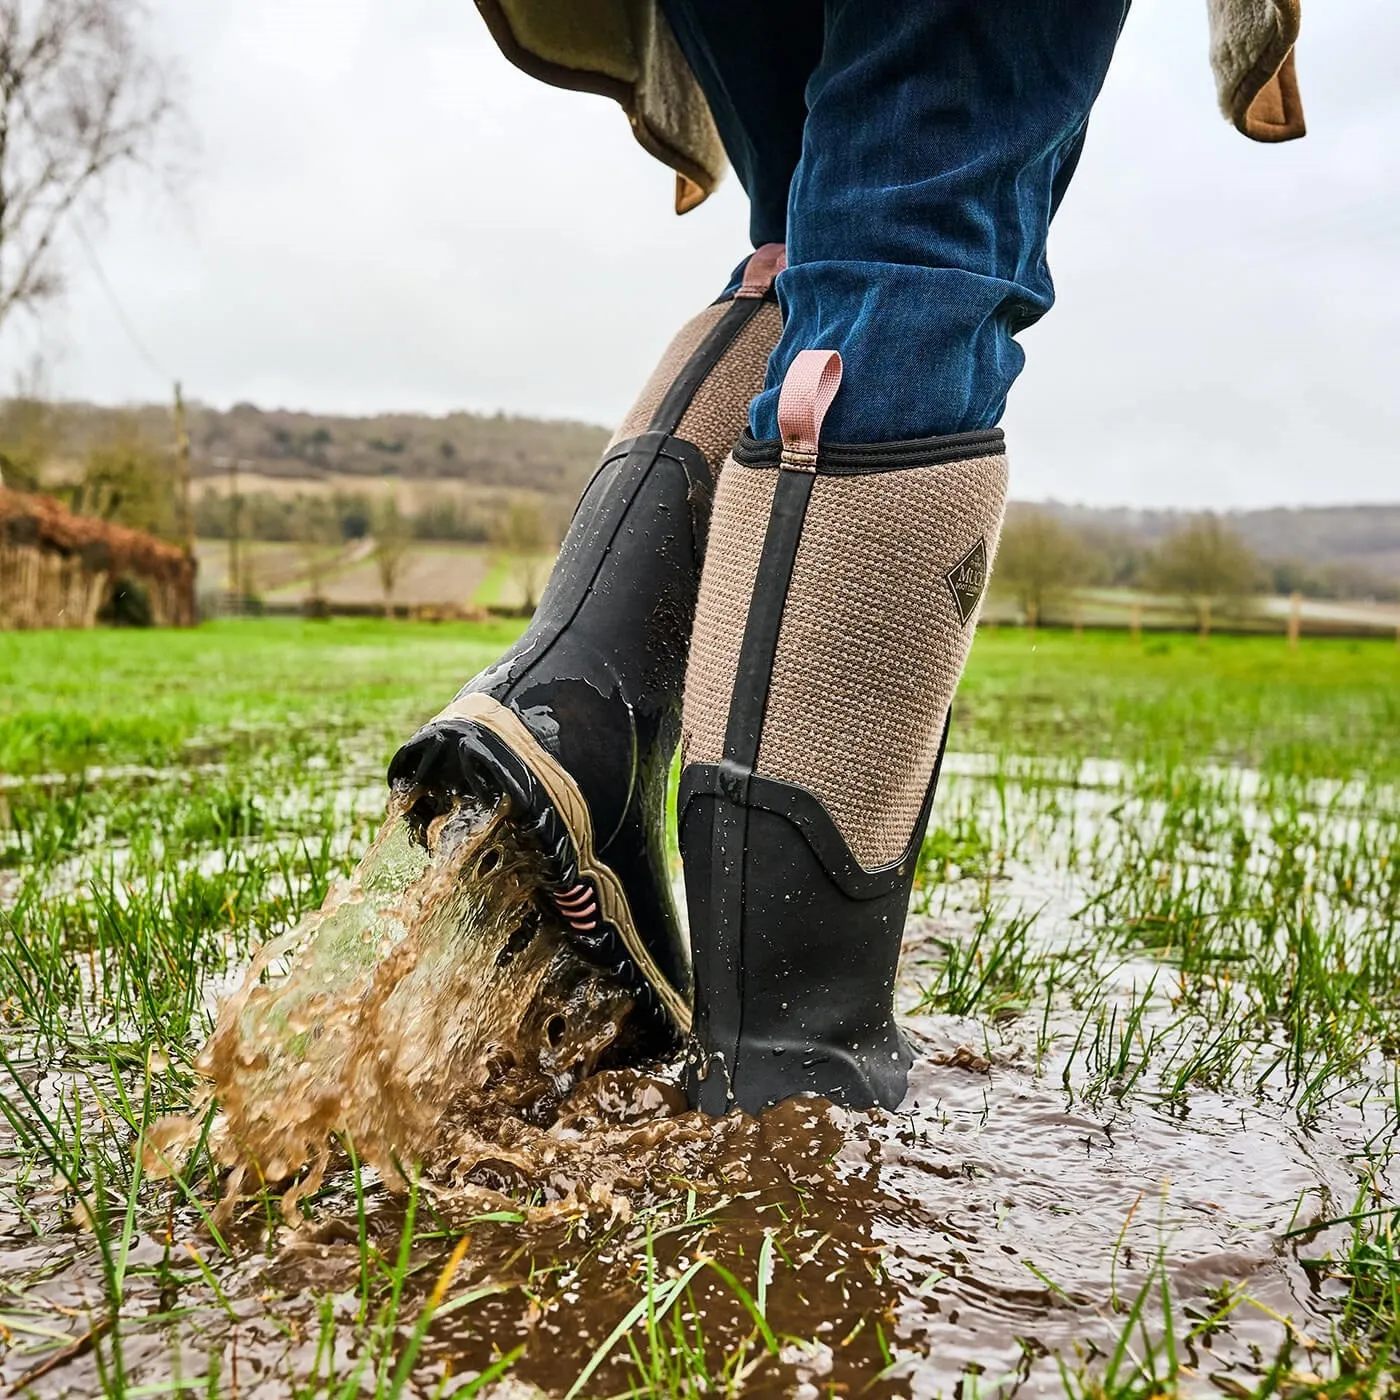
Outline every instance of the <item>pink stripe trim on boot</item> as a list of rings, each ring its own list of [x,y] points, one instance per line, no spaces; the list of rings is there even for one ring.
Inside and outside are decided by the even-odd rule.
[[[575,929],[581,932],[590,932],[597,927],[598,905],[591,887],[586,883],[579,883],[568,890],[554,895],[554,903],[567,922]]]
[[[782,465],[796,470],[815,471],[818,443],[822,422],[840,386],[842,373],[842,359],[835,350],[805,350],[798,353],[785,376],[780,393],[777,415],[783,446],[781,456]]]
[[[734,294],[735,298],[760,298],[766,295],[777,276],[786,266],[786,249],[784,243],[768,243],[758,248],[746,263],[742,283]]]

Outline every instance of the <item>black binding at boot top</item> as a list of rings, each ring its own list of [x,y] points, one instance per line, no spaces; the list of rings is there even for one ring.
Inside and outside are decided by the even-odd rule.
[[[569,923],[581,951],[627,986],[669,1035],[684,1031],[691,972],[670,891],[662,834],[669,764],[678,739],[680,699],[713,491],[711,466],[698,448],[674,433],[695,395],[738,335],[772,294],[733,298],[663,396],[645,432],[609,447],[580,499],[550,579],[528,629],[509,652],[458,694],[485,694],[511,708],[579,786],[592,818],[597,854],[620,880],[631,920],[672,992],[660,997],[613,922],[599,917],[591,930]],[[567,897],[580,887],[580,857],[568,822],[531,766],[499,735],[472,719],[441,718],[426,725],[397,754],[388,770],[391,785],[419,783],[470,792],[485,801],[504,794],[517,824],[545,855],[551,894]],[[614,548],[625,531],[628,549]]]
[[[812,469],[817,475],[854,476],[967,461],[1005,454],[1004,430],[993,428],[924,438],[864,444],[820,443]],[[781,439],[756,439],[746,429],[731,454],[739,465],[754,468],[776,468],[781,465],[782,445]]]

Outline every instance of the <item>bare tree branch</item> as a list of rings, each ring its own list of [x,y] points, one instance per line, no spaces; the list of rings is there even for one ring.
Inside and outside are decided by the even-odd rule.
[[[32,309],[62,289],[58,254],[62,235],[79,213],[100,213],[103,197],[123,171],[147,165],[177,116],[169,71],[142,43],[146,12],[139,0],[0,0],[0,326],[18,308]]]

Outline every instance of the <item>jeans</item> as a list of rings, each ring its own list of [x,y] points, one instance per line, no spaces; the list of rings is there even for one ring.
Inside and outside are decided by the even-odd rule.
[[[1104,79],[1129,0],[660,0],[664,11],[708,100],[731,162],[750,200],[752,242],[786,241],[789,266],[776,283],[785,318],[784,335],[769,362],[765,389],[751,404],[750,429],[760,440],[777,437],[777,392],[791,360],[804,348],[838,349],[844,360],[843,388],[824,421],[823,440],[850,444],[911,439],[991,427],[998,422],[1025,356],[1014,336],[1046,313],[1054,298],[1045,252],[1049,226],[1079,159],[1091,107]]]

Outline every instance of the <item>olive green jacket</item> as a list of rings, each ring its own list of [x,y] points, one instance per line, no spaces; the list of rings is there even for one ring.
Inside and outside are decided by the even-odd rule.
[[[551,84],[611,96],[621,104],[641,145],[676,172],[676,210],[683,213],[701,203],[719,182],[727,162],[706,101],[655,0],[475,0],[504,56],[524,71]],[[1285,141],[1305,134],[1293,63],[1301,0],[1208,0],[1212,58],[1221,109],[1243,134],[1260,141]]]

